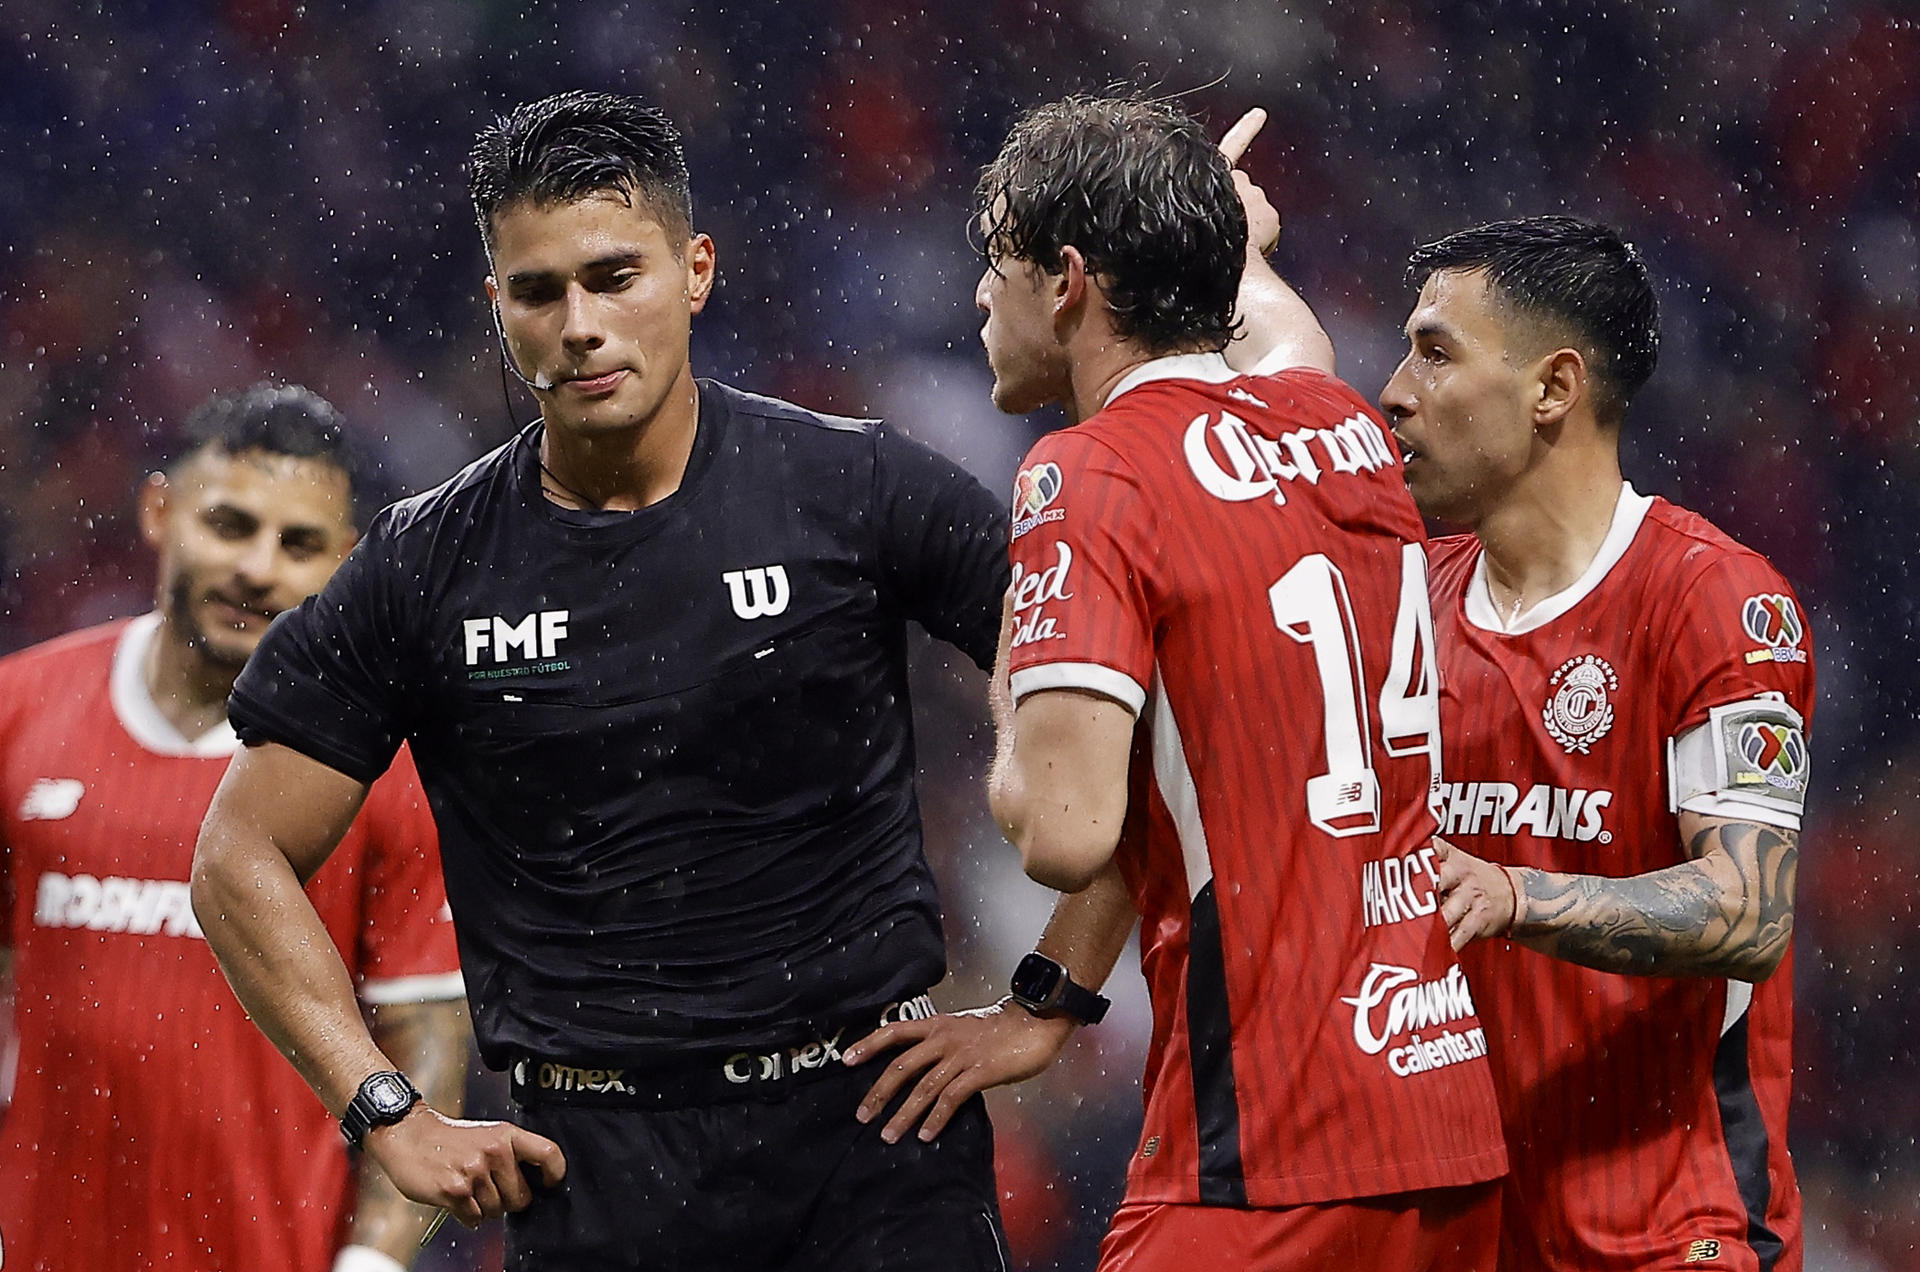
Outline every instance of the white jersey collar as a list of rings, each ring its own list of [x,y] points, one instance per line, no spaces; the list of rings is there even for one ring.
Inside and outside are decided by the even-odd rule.
[[[148,613],[128,622],[115,648],[109,686],[111,703],[116,717],[135,742],[148,751],[170,757],[216,758],[234,755],[240,744],[230,722],[224,718],[197,739],[186,739],[162,713],[151,695],[144,674],[147,659],[161,622],[159,613]]]
[[[1584,573],[1567,588],[1535,604],[1509,624],[1503,622],[1492,600],[1487,577],[1486,554],[1483,550],[1476,561],[1466,591],[1464,611],[1467,621],[1477,628],[1498,634],[1517,635],[1530,632],[1564,615],[1595,590],[1630,547],[1654,499],[1637,493],[1628,482],[1623,482],[1608,533]]]
[[[1140,364],[1123,376],[1104,402],[1102,407],[1109,406],[1124,393],[1153,381],[1170,379],[1191,380],[1217,384],[1240,378],[1242,373],[1231,367],[1222,353],[1210,352],[1161,356]]]

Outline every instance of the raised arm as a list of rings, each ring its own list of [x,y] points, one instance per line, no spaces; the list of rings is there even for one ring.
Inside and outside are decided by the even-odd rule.
[[[1334,345],[1306,302],[1274,270],[1268,258],[1277,245],[1282,220],[1263,191],[1237,164],[1267,119],[1266,111],[1256,108],[1246,113],[1226,134],[1219,147],[1234,169],[1233,178],[1247,214],[1249,234],[1247,256],[1236,307],[1241,332],[1226,349],[1227,360],[1238,371],[1272,373],[1299,365],[1333,374],[1335,367]]]
[[[1689,860],[1660,870],[1622,879],[1489,864],[1441,841],[1440,893],[1455,949],[1482,937],[1505,935],[1543,953],[1598,970],[1639,975],[1708,975],[1760,982],[1778,967],[1792,935],[1799,832],[1776,826],[1682,811],[1677,819]]]
[[[196,850],[191,885],[195,913],[236,995],[253,1020],[298,1070],[331,1113],[341,1114],[367,1075],[399,1067],[377,1044],[361,1016],[347,969],[302,887],[336,846],[366,796],[367,786],[289,748],[271,744],[246,748],[237,755],[211,804]],[[509,1123],[454,1122],[423,1102],[398,1123],[368,1132],[363,1147],[407,1198],[449,1210],[468,1225],[529,1205],[531,1193],[517,1163],[536,1163],[550,1185],[565,1172],[558,1146]]]

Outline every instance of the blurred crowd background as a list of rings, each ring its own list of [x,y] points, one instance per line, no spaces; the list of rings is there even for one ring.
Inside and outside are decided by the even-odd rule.
[[[530,418],[531,403],[504,382],[480,286],[485,270],[460,167],[476,126],[515,101],[575,86],[637,92],[660,103],[687,132],[699,226],[718,240],[722,284],[694,336],[703,373],[819,408],[890,417],[1006,490],[1024,447],[1055,420],[1011,421],[991,409],[971,293],[980,268],[965,234],[973,178],[1023,107],[1120,82],[1177,95],[1219,131],[1252,104],[1273,112],[1246,165],[1287,218],[1279,261],[1334,335],[1346,379],[1375,395],[1401,354],[1408,250],[1449,230],[1500,216],[1562,210],[1619,224],[1652,261],[1665,311],[1661,368],[1628,420],[1629,478],[1697,510],[1772,559],[1805,599],[1818,649],[1817,790],[1802,859],[1794,1148],[1808,1196],[1812,1269],[1920,1267],[1920,1112],[1913,961],[1920,956],[1920,609],[1913,567],[1920,545],[1920,6],[1913,3],[1312,0],[987,0],[920,7],[869,0],[641,0],[535,4],[511,0],[5,0],[0,19],[0,650],[150,606],[151,570],[133,525],[133,489],[206,394],[267,378],[309,384],[345,410],[393,495],[426,488]],[[1007,1219],[1021,1268],[1087,1268],[1132,1146],[1147,1013],[1136,980],[1122,976],[1121,1008],[1042,1080],[994,1097]],[[956,967],[943,1006],[991,1001],[1050,907],[991,827],[977,780],[987,753],[979,675],[929,647],[918,671],[924,806]],[[422,1267],[497,1267],[498,1232],[443,1237]],[[503,1111],[498,1080],[476,1071],[476,1105]]]

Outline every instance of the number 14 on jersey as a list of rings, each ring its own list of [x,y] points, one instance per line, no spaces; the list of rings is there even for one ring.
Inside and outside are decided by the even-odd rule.
[[[1343,837],[1380,831],[1381,803],[1370,717],[1365,698],[1366,662],[1345,577],[1327,556],[1316,553],[1303,557],[1267,591],[1279,631],[1312,650],[1322,692],[1326,771],[1307,780],[1305,793],[1309,822],[1332,836]],[[1425,552],[1419,544],[1403,546],[1400,590],[1387,671],[1377,702],[1383,752],[1392,758],[1426,754],[1429,760],[1429,802],[1436,800],[1440,789],[1440,735],[1433,624],[1429,605]]]

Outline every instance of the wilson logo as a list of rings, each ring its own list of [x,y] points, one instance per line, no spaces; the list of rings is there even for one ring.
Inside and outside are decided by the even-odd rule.
[[[722,577],[727,588],[734,613],[743,620],[779,615],[788,608],[791,592],[788,576],[783,565],[774,565],[725,572]]]

